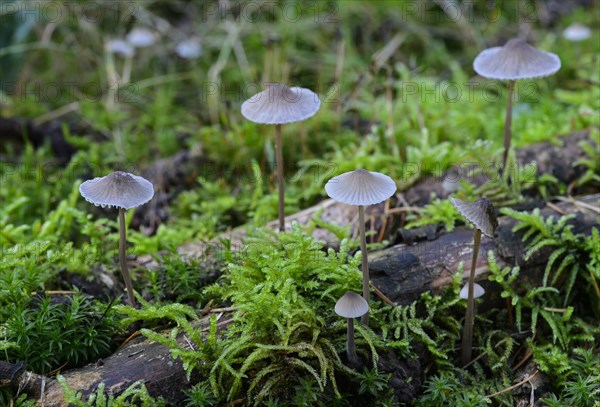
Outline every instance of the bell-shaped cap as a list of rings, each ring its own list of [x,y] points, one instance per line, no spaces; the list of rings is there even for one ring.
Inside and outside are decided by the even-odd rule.
[[[463,216],[484,234],[489,237],[493,237],[495,229],[497,228],[498,224],[497,218],[492,204],[486,197],[474,202],[467,202],[457,198],[449,197],[450,200],[453,205],[459,212]]]
[[[591,31],[588,27],[578,23],[573,23],[564,30],[562,34],[564,38],[570,41],[576,42],[585,40],[591,37]]]
[[[541,51],[533,47],[521,39],[518,38],[509,40],[503,47],[495,47],[487,49],[478,54],[473,63],[474,70],[481,76],[486,78],[504,80],[514,80],[543,77],[553,74],[559,70],[561,66],[560,58],[555,54]]]
[[[317,95],[309,89],[297,87],[289,87],[279,84],[274,84],[265,90],[253,96],[242,104],[241,109],[242,115],[247,119],[256,123],[265,124],[282,124],[300,121],[304,120],[314,115],[320,109],[320,101]]]
[[[148,47],[154,44],[156,40],[156,35],[151,31],[147,29],[143,28],[134,28],[127,34],[126,39],[128,43],[135,47],[140,48]]]
[[[483,287],[476,283],[474,283],[474,298],[478,298],[484,295],[485,293],[485,289],[484,291]],[[468,299],[468,284],[467,284],[460,289],[459,297],[462,299]]]
[[[369,306],[366,300],[361,296],[355,293],[351,292],[347,292],[336,302],[335,309],[336,314],[346,318],[356,318],[360,317],[365,314],[369,311]]]
[[[99,177],[86,181],[79,186],[80,194],[89,202],[97,206],[108,207],[115,206],[113,207],[128,209],[139,206],[149,201],[154,196],[154,189],[152,183],[142,177],[125,172],[118,171],[110,174],[104,177]]]
[[[376,172],[372,172],[362,169],[358,169],[332,178],[325,184],[325,189],[329,197],[339,202],[351,205],[371,205],[379,203],[388,199],[394,194],[397,188],[395,183],[389,176]]]

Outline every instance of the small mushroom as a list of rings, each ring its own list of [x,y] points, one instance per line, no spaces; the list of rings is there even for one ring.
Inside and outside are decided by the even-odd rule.
[[[473,298],[476,299],[483,296],[485,293],[485,291],[482,286],[476,283],[474,283],[474,287]],[[468,292],[469,286],[470,285],[466,284],[461,288],[459,295],[460,299],[468,299]]]
[[[559,70],[561,66],[560,58],[555,54],[538,50],[522,39],[517,38],[509,40],[503,47],[495,47],[484,50],[478,54],[473,63],[473,67],[476,73],[485,78],[503,80],[508,80],[508,95],[504,134],[503,171],[506,172],[506,164],[511,143],[512,109],[512,104],[515,82],[521,79],[529,79],[549,76]]]
[[[576,42],[583,41],[591,37],[591,31],[588,27],[578,23],[573,23],[564,30],[562,34],[565,39],[569,41]]]
[[[126,41],[119,39],[113,39],[106,42],[105,46],[107,51],[114,54],[118,54],[128,58],[133,57],[134,53],[135,53],[134,48],[131,44]]]
[[[463,366],[467,364],[471,361],[472,351],[472,342],[474,319],[474,300],[476,292],[475,285],[475,273],[476,265],[480,243],[482,233],[492,239],[498,224],[493,206],[489,200],[484,198],[472,203],[461,200],[456,198],[450,197],[450,201],[463,217],[464,217],[476,227],[474,238],[474,249],[466,296],[467,300],[467,306],[465,322],[462,341],[462,356],[461,361]]]
[[[360,317],[368,313],[369,309],[369,306],[366,300],[362,297],[352,292],[346,292],[336,303],[335,308],[335,312],[340,316],[347,318],[347,341],[346,350],[348,359],[352,364],[359,365],[360,361],[356,353],[354,334],[354,318]]]
[[[179,57],[186,59],[195,59],[201,56],[202,52],[202,47],[198,38],[193,37],[184,40],[180,42],[176,46],[176,52]]]
[[[320,109],[320,101],[317,95],[309,89],[297,87],[291,88],[281,84],[273,84],[267,89],[255,95],[243,103],[241,107],[241,113],[247,119],[258,124],[275,124],[276,161],[279,199],[278,204],[279,230],[283,232],[285,228],[284,199],[284,169],[281,130],[282,124],[302,121],[314,115]]]
[[[397,188],[395,183],[389,176],[376,172],[370,172],[363,169],[359,169],[354,171],[348,172],[335,177],[329,180],[325,186],[325,189],[329,197],[339,202],[350,205],[357,205],[359,212],[359,225],[361,242],[362,262],[363,284],[363,298],[369,303],[370,294],[369,287],[369,277],[368,258],[366,246],[366,240],[364,214],[364,206],[376,204],[386,200],[394,194]],[[367,325],[369,320],[368,313],[361,318],[362,323]]]
[[[133,29],[127,34],[126,39],[128,43],[137,48],[143,48],[151,46],[156,42],[156,35],[151,31],[145,28],[138,28]]]
[[[89,202],[97,206],[106,207],[115,207],[119,208],[119,227],[120,231],[119,250],[119,262],[127,290],[128,300],[131,306],[135,306],[136,302],[133,293],[133,288],[129,272],[126,261],[126,237],[125,210],[139,206],[149,201],[154,196],[154,189],[152,183],[142,177],[131,174],[126,172],[116,171],[104,177],[100,177],[89,180],[81,184],[79,190],[81,195]]]

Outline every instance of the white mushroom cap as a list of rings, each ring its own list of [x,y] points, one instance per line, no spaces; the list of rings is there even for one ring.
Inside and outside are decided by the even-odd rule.
[[[485,293],[485,289],[484,291],[483,287],[476,283],[474,283],[474,298],[478,298],[484,295]],[[460,291],[459,295],[461,299],[468,299],[468,282]]]
[[[458,210],[460,214],[473,224],[484,234],[489,237],[493,237],[495,229],[497,228],[498,224],[495,212],[492,204],[488,199],[484,198],[474,202],[467,202],[457,198],[449,197],[450,200],[454,207]]]
[[[177,44],[176,49],[176,54],[182,58],[189,59],[194,59],[199,57],[202,53],[202,49],[199,38],[189,38]]]
[[[474,70],[481,76],[486,78],[504,80],[514,80],[543,77],[553,74],[559,70],[561,66],[560,58],[555,54],[538,50],[530,45],[522,39],[517,38],[509,40],[503,47],[495,47],[484,50],[478,54],[473,63]]]
[[[573,23],[564,30],[562,34],[565,39],[576,42],[585,40],[591,37],[591,31],[588,27],[578,23]]]
[[[355,318],[360,317],[365,314],[369,311],[369,306],[366,300],[361,296],[355,293],[351,292],[347,292],[336,302],[335,309],[336,314],[346,318]]]
[[[110,52],[115,54],[119,54],[127,57],[131,57],[135,54],[134,48],[131,44],[126,41],[119,39],[114,39],[108,41],[105,45],[106,49]]]
[[[138,27],[133,29],[127,34],[126,38],[127,42],[134,46],[134,47],[141,48],[150,46],[154,44],[156,40],[156,35],[151,31],[147,29]]]
[[[80,194],[89,202],[97,206],[108,207],[112,206],[127,209],[133,208],[141,205],[149,201],[154,196],[154,189],[152,183],[142,177],[125,172],[118,171],[105,176],[86,181],[79,186]]]
[[[254,122],[264,124],[282,124],[300,121],[304,120],[314,115],[320,109],[320,101],[317,95],[309,89],[297,87],[290,88],[284,85],[278,84],[274,84],[265,90],[255,95],[243,103],[241,107],[241,113],[247,119]]]
[[[397,189],[396,184],[389,176],[376,172],[370,172],[363,169],[359,169],[354,171],[348,172],[332,178],[325,184],[325,189],[329,197],[339,202],[351,205],[372,205],[384,201],[392,196]]]

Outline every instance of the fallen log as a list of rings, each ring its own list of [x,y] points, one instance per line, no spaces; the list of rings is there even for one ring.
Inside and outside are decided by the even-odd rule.
[[[105,383],[105,395],[118,396],[137,381],[143,383],[149,394],[154,397],[162,397],[168,405],[180,406],[185,396],[183,391],[199,381],[200,377],[193,373],[188,381],[180,360],[173,359],[168,348],[139,335],[125,344],[114,354],[82,368],[71,369],[61,373],[70,388],[82,394],[85,400],[98,389],[99,384]],[[14,364],[0,361],[0,386],[5,386],[14,390],[27,393],[30,397],[36,400],[37,405],[45,407],[67,407],[61,385],[55,379],[27,371],[24,364]],[[184,348],[194,346],[180,333],[177,340]],[[231,320],[223,314],[223,320],[218,323],[218,330],[224,329]],[[208,317],[197,323],[198,329],[207,329]]]
[[[468,279],[473,247],[473,230],[462,227],[450,233],[445,233],[432,240],[425,240],[409,245],[401,244],[369,254],[369,266],[372,283],[391,300],[400,304],[407,304],[418,298],[425,291],[438,291],[449,284],[460,263],[464,263],[463,282]],[[526,278],[538,283],[541,281],[541,271],[545,265],[551,248],[545,249],[525,261],[524,256],[526,251],[521,240],[522,233],[514,235],[512,229],[518,221],[506,216],[500,217],[495,239],[482,237],[476,271],[476,280],[484,280],[487,276],[488,270],[486,253],[491,250],[501,267],[521,265],[521,279]],[[561,202],[541,210],[544,217],[571,213],[577,215],[568,223],[574,226],[574,232],[589,235],[592,228],[600,228],[598,221],[598,211],[587,207],[589,205],[597,208],[600,194],[596,194],[581,198],[576,201]]]

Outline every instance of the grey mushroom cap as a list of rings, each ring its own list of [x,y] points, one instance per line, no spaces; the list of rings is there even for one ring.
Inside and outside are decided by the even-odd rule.
[[[360,317],[365,314],[369,311],[369,306],[366,300],[361,296],[355,293],[351,292],[347,292],[336,302],[335,309],[336,314],[346,318],[356,318]]]
[[[489,237],[493,237],[496,227],[497,229],[498,223],[497,218],[492,204],[488,199],[484,198],[474,202],[467,202],[457,198],[449,197],[450,200],[453,205],[459,212],[463,216],[484,234]]]
[[[339,202],[351,205],[371,205],[379,203],[388,199],[394,194],[397,188],[396,184],[389,176],[376,172],[372,172],[362,169],[358,169],[332,178],[325,184],[325,190],[329,197]]]
[[[320,107],[320,101],[317,95],[309,89],[297,87],[289,87],[279,84],[274,84],[265,90],[255,95],[243,103],[241,107],[241,113],[247,119],[256,123],[265,124],[285,124],[304,120],[316,114]]]
[[[478,298],[484,295],[485,291],[483,287],[476,283],[474,285],[474,298]],[[459,297],[462,299],[468,299],[468,284],[467,284],[460,290]]]
[[[503,47],[495,47],[484,50],[478,54],[473,63],[474,70],[481,76],[486,78],[504,80],[514,80],[543,77],[553,74],[559,70],[561,66],[560,58],[555,54],[538,50],[530,45],[522,39],[517,38],[509,40]]]
[[[108,207],[113,207],[128,209],[139,206],[149,201],[154,196],[154,189],[152,183],[142,177],[125,172],[118,171],[110,174],[104,177],[99,177],[86,181],[80,185],[79,192],[89,202],[97,206]]]

